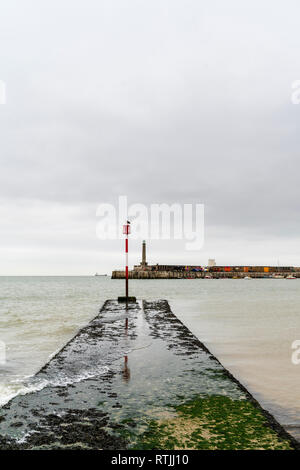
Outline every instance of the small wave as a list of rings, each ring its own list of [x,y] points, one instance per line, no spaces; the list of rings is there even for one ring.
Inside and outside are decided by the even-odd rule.
[[[16,440],[17,444],[22,444],[26,442],[28,437],[33,434],[36,433],[38,433],[38,431],[33,430],[31,431],[30,431],[26,433],[20,438]]]
[[[14,382],[10,382],[6,384],[0,384],[0,407],[1,407],[17,396],[21,395],[21,396],[40,391],[46,387],[63,387],[99,376],[108,373],[110,369],[106,366],[102,366],[101,368],[97,368],[90,370],[84,371],[77,375],[70,377],[64,374],[59,377],[54,379],[50,378],[45,378],[41,379],[36,376],[35,377],[29,376],[30,380],[29,384],[19,379],[14,380]]]
[[[46,386],[58,387],[62,387],[76,383],[108,373],[110,369],[106,366],[102,366],[100,367],[92,368],[88,370],[80,372],[78,375],[69,376],[62,373],[59,377],[51,378],[40,379],[36,376],[37,384],[40,388],[41,386],[40,390]]]

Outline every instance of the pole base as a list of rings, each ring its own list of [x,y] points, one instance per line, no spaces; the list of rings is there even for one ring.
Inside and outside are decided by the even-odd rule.
[[[124,303],[128,302],[129,303],[135,303],[136,301],[136,297],[132,296],[127,296],[129,297],[123,296],[119,296],[118,298],[118,302]]]

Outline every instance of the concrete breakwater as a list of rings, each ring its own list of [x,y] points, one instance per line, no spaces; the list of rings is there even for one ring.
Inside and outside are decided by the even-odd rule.
[[[84,328],[27,383],[32,392],[14,398],[0,410],[0,449],[221,449],[296,449],[299,445],[285,431],[222,366],[201,343],[177,318],[171,311],[167,300],[130,303],[126,312],[126,305],[111,300],[106,302],[96,317]]]

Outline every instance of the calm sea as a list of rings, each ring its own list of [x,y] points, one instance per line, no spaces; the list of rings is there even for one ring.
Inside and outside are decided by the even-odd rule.
[[[269,409],[283,425],[300,425],[300,402],[298,398],[300,387],[300,367],[291,363],[291,343],[300,337],[300,280],[224,280],[133,280],[130,284],[131,294],[144,299],[168,298],[174,312],[241,382],[249,389],[265,408]],[[25,380],[32,375],[84,325],[97,314],[104,300],[115,297],[123,292],[123,281],[100,277],[0,277],[0,341],[6,344],[6,363],[0,366],[0,404],[3,404],[16,394],[31,391]]]

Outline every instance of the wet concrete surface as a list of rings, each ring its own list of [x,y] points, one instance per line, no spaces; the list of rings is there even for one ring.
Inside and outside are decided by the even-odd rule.
[[[120,449],[131,448],[148,427],[149,420],[171,419],[174,415],[174,407],[198,395],[228,397],[233,400],[249,400],[259,406],[242,386],[235,380],[171,311],[167,301],[139,302],[126,305],[113,300],[105,302],[97,317],[85,327],[28,382],[32,392],[14,398],[0,410],[0,448],[5,449]],[[271,416],[263,412],[269,426],[285,439],[290,438]]]

